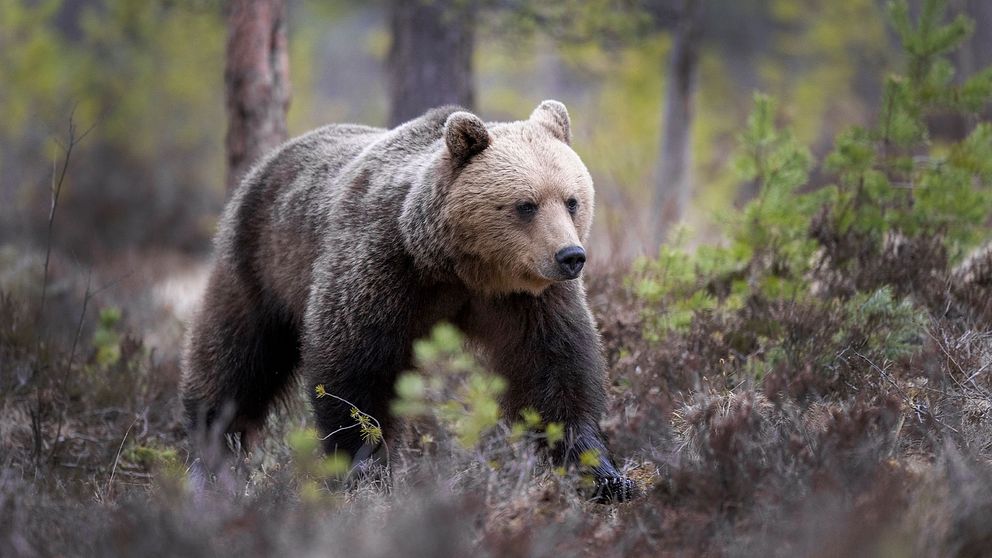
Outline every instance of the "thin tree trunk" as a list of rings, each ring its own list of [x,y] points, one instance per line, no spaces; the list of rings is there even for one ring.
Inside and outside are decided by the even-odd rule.
[[[455,104],[471,109],[475,101],[472,66],[475,14],[473,2],[458,0],[392,0],[390,7],[392,42],[388,58],[391,103],[390,124],[395,125],[416,117],[433,107],[448,104]]]
[[[230,0],[227,5],[228,34],[225,75],[226,101],[229,120],[226,142],[228,162],[227,185],[229,190],[234,189],[254,163],[267,152],[283,142],[287,138],[286,115],[290,100],[290,87],[286,24],[286,5],[284,0]]]
[[[691,170],[691,131],[693,116],[694,94],[701,38],[701,16],[703,0],[684,0],[676,30],[668,68],[661,149],[655,180],[654,199],[654,224],[655,240],[660,243],[670,226],[683,216],[692,191]]]

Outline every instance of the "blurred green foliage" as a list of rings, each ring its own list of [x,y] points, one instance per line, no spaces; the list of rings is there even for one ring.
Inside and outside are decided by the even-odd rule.
[[[451,324],[441,324],[434,327],[429,337],[414,343],[414,358],[417,368],[428,376],[415,372],[408,372],[401,375],[396,382],[396,399],[392,405],[392,412],[399,416],[415,416],[433,413],[457,438],[464,448],[471,448],[477,445],[485,433],[497,425],[501,417],[499,400],[506,386],[502,378],[484,371],[465,348],[463,335]]]
[[[218,145],[223,123],[222,101],[223,26],[215,9],[195,9],[191,4],[121,0],[105,0],[64,6],[62,1],[25,2],[18,0],[0,0],[0,67],[4,67],[4,78],[0,83],[0,135],[8,142],[23,136],[39,118],[59,128],[67,107],[75,106],[75,116],[84,128],[98,123],[98,135],[123,150],[145,157],[162,156],[164,145],[204,147]],[[81,13],[58,17],[70,8],[80,9]]]
[[[599,223],[613,232],[634,227],[632,216],[651,197],[660,143],[668,57],[671,47],[670,20],[649,13],[655,8],[648,2],[583,2],[583,10],[571,10],[524,2],[489,33],[484,29],[477,59],[480,110],[504,118],[520,118],[541,99],[527,95],[532,91],[556,91],[573,113],[574,144],[596,180],[600,196]],[[891,63],[882,12],[876,1],[825,2],[814,0],[784,0],[773,2],[716,3],[704,22],[704,46],[701,53],[692,135],[694,206],[686,220],[696,231],[708,231],[734,207],[740,183],[727,159],[746,113],[753,87],[772,92],[781,102],[783,113],[793,117],[796,138],[820,151],[843,123],[865,121],[875,108],[865,97],[865,71],[879,71]],[[741,37],[736,25],[755,30],[757,37]],[[583,88],[567,89],[569,83],[583,83]]]
[[[451,324],[440,324],[433,329],[429,337],[414,343],[414,358],[417,370],[401,374],[395,385],[396,396],[391,408],[395,415],[408,417],[433,416],[449,431],[453,434],[463,448],[475,448],[487,433],[499,424],[502,417],[500,399],[506,388],[506,381],[501,377],[485,371],[465,348],[464,336]],[[528,408],[521,411],[520,417],[511,417],[510,440],[540,440],[553,445],[565,438],[563,424],[552,422],[547,424],[536,410]]]
[[[223,97],[224,30],[219,11],[212,3],[109,0],[71,2],[0,0],[0,165],[5,171],[0,181],[0,193],[16,203],[1,210],[6,226],[18,225],[20,232],[38,230],[47,217],[49,199],[47,171],[62,157],[67,140],[62,133],[71,117],[84,140],[74,149],[72,167],[61,203],[74,219],[62,221],[56,245],[86,256],[127,246],[177,246],[190,248],[200,244],[213,231],[211,214],[222,198],[224,112]]]
[[[917,25],[909,21],[908,8],[904,1],[891,2],[889,15],[906,49],[907,67],[905,76],[894,75],[886,79],[881,113],[874,129],[853,128],[839,137],[834,150],[827,158],[825,166],[839,177],[837,184],[828,190],[832,199],[828,207],[835,232],[842,235],[854,230],[876,243],[892,230],[909,237],[939,236],[952,258],[958,258],[989,235],[984,226],[992,210],[992,196],[988,160],[992,153],[992,138],[988,122],[978,124],[966,139],[948,146],[935,145],[929,138],[927,120],[930,115],[957,112],[976,115],[992,98],[992,67],[967,78],[962,85],[953,84],[954,68],[944,55],[958,46],[973,30],[973,23],[962,15],[943,25],[943,2],[926,0]]]
[[[965,139],[950,144],[936,145],[928,135],[928,117],[962,111],[972,117],[992,99],[988,69],[955,84],[952,65],[943,57],[971,32],[971,22],[960,16],[944,24],[943,2],[926,0],[918,21],[910,22],[905,2],[893,2],[889,14],[906,48],[906,73],[885,79],[881,114],[873,127],[856,126],[840,133],[823,166],[837,182],[818,188],[808,185],[812,156],[793,133],[777,124],[778,110],[770,97],[756,94],[752,113],[741,133],[735,167],[740,179],[757,182],[758,196],[728,220],[725,244],[686,251],[678,241],[662,248],[657,258],[640,261],[628,281],[645,304],[645,333],[649,338],[688,333],[699,317],[710,316],[728,323],[726,335],[750,340],[738,343],[747,368],[756,377],[786,361],[793,371],[808,365],[827,372],[851,350],[866,361],[887,362],[918,350],[926,326],[924,280],[895,285],[891,268],[924,265],[907,259],[909,246],[939,246],[926,254],[939,262],[942,252],[952,262],[990,236],[986,225],[992,217],[992,180],[987,162],[992,155],[992,129],[988,122],[979,122]],[[804,337],[803,320],[817,320],[835,327],[829,340]]]
[[[351,458],[341,451],[326,455],[320,447],[318,433],[312,428],[298,428],[287,433],[286,442],[292,454],[292,475],[297,484],[297,490],[301,500],[307,503],[316,503],[329,498],[334,500],[335,494],[325,489],[322,483],[328,479],[343,480],[351,469]]]
[[[147,470],[152,470],[156,471],[162,469],[179,473],[184,473],[185,469],[176,449],[169,447],[161,447],[154,445],[135,444],[130,446],[122,453],[121,457],[124,461],[136,464]]]
[[[116,364],[120,359],[121,355],[119,326],[122,316],[121,309],[114,307],[109,307],[101,309],[92,342],[95,352],[95,361],[97,366],[103,368]]]
[[[5,190],[16,190],[15,201],[38,208],[28,219],[42,220],[48,197],[40,174],[60,152],[52,141],[73,107],[81,129],[97,124],[76,162],[87,168],[71,174],[67,194],[79,207],[103,194],[102,205],[86,222],[100,223],[108,243],[153,244],[181,231],[193,231],[172,244],[204,247],[222,198],[224,113],[223,96],[224,21],[218,3],[208,1],[66,0],[0,0],[0,122],[0,160]],[[598,225],[617,232],[634,227],[631,216],[649,197],[658,154],[667,59],[671,45],[670,26],[651,17],[649,2],[576,0],[564,3],[482,3],[485,24],[480,26],[475,64],[479,111],[492,119],[521,118],[546,96],[560,97],[573,109],[575,144],[596,179],[600,194]],[[706,22],[692,135],[696,210],[687,217],[692,228],[709,232],[741,195],[729,156],[754,86],[772,92],[794,124],[796,138],[820,154],[840,122],[864,121],[875,107],[864,98],[865,68],[876,69],[888,64],[888,41],[876,1],[839,2],[794,0],[765,3],[750,0],[721,6]],[[389,42],[383,6],[337,2],[291,6],[289,35],[293,97],[287,122],[293,135],[331,121],[348,120],[375,124],[384,121],[385,75],[364,66],[383,62]],[[729,21],[742,18],[758,33],[739,49],[735,45],[742,28]],[[366,83],[359,99],[349,82]],[[962,89],[961,102],[976,98],[968,87]],[[141,228],[166,228],[171,221],[173,229],[151,232]]]

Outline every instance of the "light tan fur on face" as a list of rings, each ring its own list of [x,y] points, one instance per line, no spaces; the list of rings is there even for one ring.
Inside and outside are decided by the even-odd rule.
[[[490,131],[492,143],[465,166],[450,187],[445,219],[450,224],[453,241],[460,253],[456,263],[456,273],[472,288],[489,294],[527,292],[537,295],[554,282],[563,279],[554,255],[563,248],[585,243],[593,219],[594,192],[592,180],[586,168],[575,152],[533,116],[531,120],[494,126]],[[529,221],[518,215],[517,206],[521,201],[537,204],[538,210]],[[573,216],[566,207],[570,197],[578,200],[578,208]]]

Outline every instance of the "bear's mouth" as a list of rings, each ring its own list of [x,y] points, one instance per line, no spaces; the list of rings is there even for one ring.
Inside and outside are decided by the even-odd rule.
[[[581,276],[581,272],[572,275],[568,275],[560,273],[553,277],[543,277],[547,280],[553,282],[562,282],[576,280]]]
[[[573,273],[567,273],[560,268],[557,264],[553,263],[550,265],[541,266],[538,271],[538,275],[543,281],[552,282],[560,282],[574,280],[581,276],[581,268]]]

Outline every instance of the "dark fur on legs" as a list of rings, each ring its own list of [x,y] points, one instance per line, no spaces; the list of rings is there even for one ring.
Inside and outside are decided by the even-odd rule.
[[[253,438],[263,426],[273,404],[287,391],[300,358],[298,329],[285,311],[235,273],[219,265],[210,278],[200,318],[193,323],[187,343],[186,368],[198,373],[184,375],[181,391],[184,416],[187,427],[202,455],[217,455],[219,448],[227,448],[235,454],[246,452]],[[207,459],[205,464],[209,470],[217,470],[221,457]]]
[[[580,282],[553,284],[539,298],[523,294],[505,297],[476,299],[460,324],[472,340],[481,347],[490,367],[507,379],[510,386],[503,401],[505,415],[513,420],[526,408],[537,410],[545,423],[556,422],[565,425],[566,438],[550,450],[555,464],[575,465],[584,451],[592,450],[598,453],[600,464],[589,470],[595,481],[593,499],[603,503],[627,501],[636,495],[636,485],[621,474],[611,458],[597,421],[606,409],[605,366],[593,320],[585,304],[585,295]]]

